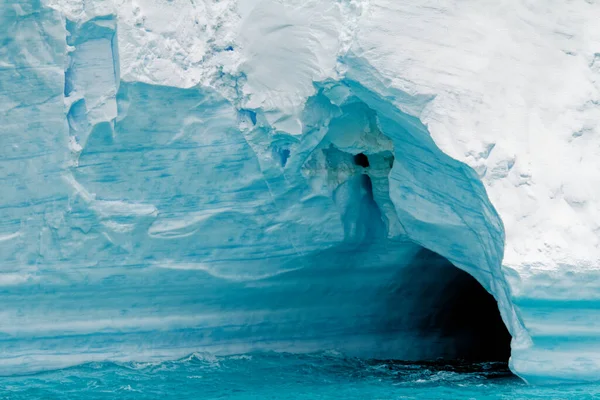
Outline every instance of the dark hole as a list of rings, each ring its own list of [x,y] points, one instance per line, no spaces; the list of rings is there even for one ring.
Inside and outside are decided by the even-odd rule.
[[[280,149],[279,152],[281,164],[282,167],[286,167],[285,166],[290,155],[290,150],[288,149]]]
[[[445,258],[427,249],[422,249],[410,264],[400,270],[391,301],[395,304],[388,328],[413,331],[423,340],[420,360],[444,359],[449,360],[462,360],[472,362],[485,362],[490,361],[507,363],[510,356],[510,348],[511,336],[501,318],[496,301],[481,285],[478,281],[469,274],[456,267]]]
[[[369,162],[368,158],[365,154],[361,153],[354,155],[354,163],[359,166],[364,167],[364,168],[369,167]]]

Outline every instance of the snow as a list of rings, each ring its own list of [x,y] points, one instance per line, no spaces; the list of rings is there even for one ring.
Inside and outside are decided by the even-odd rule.
[[[436,252],[477,279],[497,300],[503,320],[513,336],[511,369],[529,381],[596,380],[600,370],[599,321],[600,281],[600,199],[595,188],[600,184],[600,4],[594,1],[409,1],[141,0],[32,0],[0,4],[0,104],[2,146],[0,150],[0,270],[5,308],[0,329],[20,345],[2,344],[2,370],[32,370],[88,360],[176,357],[201,348],[227,353],[262,348],[303,350],[342,346],[370,356],[384,349],[401,357],[404,341],[368,331],[355,316],[377,318],[378,295],[398,265],[410,264],[419,245]],[[341,311],[319,305],[301,291],[314,285],[332,296],[334,304],[350,304]],[[370,157],[368,184],[351,157],[360,152]],[[294,322],[305,322],[305,341],[293,335]],[[282,295],[284,287],[297,295],[297,301]],[[215,323],[205,321],[220,310],[224,313]],[[337,282],[326,290],[325,278]],[[264,297],[275,296],[277,308]]]

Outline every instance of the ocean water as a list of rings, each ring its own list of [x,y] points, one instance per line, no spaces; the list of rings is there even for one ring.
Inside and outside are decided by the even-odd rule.
[[[23,376],[0,377],[0,399],[241,399],[508,399],[600,399],[600,385],[568,385],[539,387],[527,385],[508,371],[506,364],[498,363],[469,364],[465,363],[422,363],[416,364],[379,360],[362,360],[335,353],[325,353],[301,355],[273,353],[262,353],[247,355],[219,357],[202,354],[194,354],[181,360],[155,363],[91,363],[69,368]]]

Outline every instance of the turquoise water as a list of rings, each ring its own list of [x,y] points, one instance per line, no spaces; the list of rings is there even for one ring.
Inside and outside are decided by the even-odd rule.
[[[512,399],[600,399],[600,385],[572,385],[537,387],[527,385],[509,373],[504,364],[451,364],[437,363],[415,364],[375,360],[368,361],[345,357],[335,353],[325,353],[305,355],[263,353],[248,355],[223,357],[195,354],[181,360],[156,363],[94,363],[32,375],[0,378],[0,399],[230,399]]]

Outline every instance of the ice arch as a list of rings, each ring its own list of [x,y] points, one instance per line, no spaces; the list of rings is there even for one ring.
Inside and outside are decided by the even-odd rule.
[[[430,345],[447,339],[429,337],[430,353],[425,352],[426,345],[411,354],[395,353],[400,357],[415,359],[441,356],[475,358],[474,354],[482,354],[492,359],[507,359],[509,355],[508,344],[512,338],[516,344],[527,341],[527,337],[510,298],[509,289],[501,268],[504,242],[504,232],[501,220],[487,197],[484,187],[473,170],[442,152],[431,138],[425,126],[413,115],[428,100],[390,89],[374,78],[358,63],[348,70],[345,80],[316,83],[317,94],[307,101],[302,120],[304,128],[302,138],[298,143],[288,142],[286,148],[288,158],[285,168],[287,179],[293,179],[294,171],[299,169],[314,191],[329,192],[340,214],[346,243],[376,243],[409,248],[405,241],[412,243],[414,247],[397,257],[398,269],[405,278],[393,282],[412,282],[405,270],[426,274],[427,268],[415,269],[414,264],[425,254],[435,254],[426,258],[436,266],[437,275],[444,284],[454,279],[474,297],[468,300],[463,299],[467,308],[480,300],[490,319],[485,321],[476,311],[470,316],[488,325],[491,330],[480,329],[478,335],[472,332],[460,338],[454,335],[454,348],[448,347],[448,343],[436,347]],[[465,336],[498,339],[496,344],[469,347]],[[404,314],[396,327],[414,327]],[[414,318],[430,318],[424,307],[418,307],[420,315]],[[370,249],[371,257],[379,257],[378,250]],[[452,314],[455,310],[448,306],[445,312]],[[278,132],[280,142],[287,135]],[[393,324],[389,319],[383,324]],[[421,336],[429,335],[423,330]],[[501,319],[495,317],[499,311]]]

